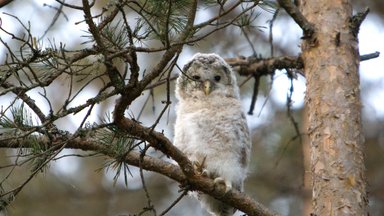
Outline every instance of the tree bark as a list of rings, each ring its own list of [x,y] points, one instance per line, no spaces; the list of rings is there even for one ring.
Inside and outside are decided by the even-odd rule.
[[[303,180],[303,204],[302,215],[305,216],[309,216],[312,212],[312,201],[311,197],[312,183],[312,173],[309,171],[311,170],[310,165],[310,158],[311,160],[310,153],[310,143],[309,138],[306,134],[302,137],[302,141],[303,163],[304,173]],[[302,133],[307,134],[309,133],[307,131],[308,127],[308,118],[306,118],[307,114],[308,114],[306,105],[302,112],[302,118],[301,127]]]
[[[320,1],[310,0],[302,0],[299,6],[300,10],[310,23],[314,24],[315,32],[310,38],[304,38],[302,45],[302,57],[304,64],[304,69],[307,80],[307,92],[305,101],[308,108],[308,130],[311,148],[311,167],[313,188],[312,195],[313,215],[367,215],[367,199],[363,148],[364,150],[364,142],[361,121],[361,110],[358,67],[359,63],[358,41],[350,26],[350,20],[352,16],[352,6],[350,1],[346,0],[333,1],[329,0]]]

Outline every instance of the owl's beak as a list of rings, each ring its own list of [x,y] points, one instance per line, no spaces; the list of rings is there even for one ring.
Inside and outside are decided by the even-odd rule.
[[[206,96],[210,94],[212,90],[212,84],[210,80],[205,80],[203,84],[204,92]]]

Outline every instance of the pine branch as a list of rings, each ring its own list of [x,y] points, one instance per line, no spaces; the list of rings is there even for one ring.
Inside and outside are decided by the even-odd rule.
[[[89,28],[89,30],[96,43],[98,47],[98,50],[103,54],[105,59],[104,64],[106,67],[108,75],[111,81],[111,82],[118,91],[122,91],[124,87],[124,82],[121,77],[119,72],[112,62],[112,59],[109,58],[107,50],[108,50],[103,38],[102,39],[101,31],[102,27],[104,27],[113,20],[114,16],[116,16],[119,10],[116,7],[115,9],[111,16],[109,16],[108,22],[104,22],[102,26],[98,27],[96,25],[93,21],[93,18],[91,12],[91,7],[94,5],[90,5],[87,0],[82,0],[83,5],[83,9],[85,20]]]
[[[115,107],[114,112],[114,120],[118,126],[123,126],[125,120],[124,113],[127,107],[131,104],[133,100],[140,96],[142,92],[155,78],[161,74],[164,69],[168,64],[177,54],[181,52],[186,40],[192,36],[193,28],[193,24],[195,19],[197,7],[197,0],[192,2],[192,6],[188,15],[187,23],[184,31],[180,34],[179,43],[170,47],[170,48],[166,50],[161,59],[155,67],[139,82],[135,86],[133,82],[126,85],[121,98]]]
[[[15,86],[9,83],[4,81],[0,86],[7,89],[12,89],[11,91],[19,98],[31,108],[36,114],[40,120],[40,122],[44,123],[47,119],[46,117],[39,107],[40,106],[37,106],[34,100],[27,95],[25,90],[21,90],[17,88],[15,88]]]
[[[242,211],[250,216],[276,216],[277,214],[272,212],[265,207],[248,196],[235,190],[231,190],[226,193],[224,187],[218,187],[213,180],[196,174],[192,172],[187,172],[191,175],[187,177],[180,167],[178,166],[150,156],[142,156],[140,152],[132,151],[125,156],[124,161],[129,164],[137,167],[141,166],[145,170],[156,172],[168,177],[178,182],[182,185],[186,186],[191,190],[198,190],[208,194]],[[58,149],[65,144],[65,148],[78,149],[86,151],[92,151],[99,152],[112,158],[116,158],[118,156],[116,151],[112,151],[105,145],[82,138],[68,139],[64,137],[57,137],[55,141],[51,144]],[[157,142],[166,142],[164,144],[173,146],[165,136],[159,133],[155,132],[148,134],[148,129],[141,126],[132,129],[136,130],[149,140]],[[25,139],[21,140],[16,140],[4,141],[0,140],[0,148],[30,148],[32,144],[29,139]],[[43,138],[40,142],[41,145],[47,145],[46,141]],[[175,149],[167,149],[170,151],[179,151]],[[167,152],[173,154],[175,153]]]

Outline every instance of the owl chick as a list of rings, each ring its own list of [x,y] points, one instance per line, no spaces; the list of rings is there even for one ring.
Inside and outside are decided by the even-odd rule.
[[[225,184],[227,190],[234,188],[242,192],[244,179],[246,178],[251,146],[250,138],[245,116],[242,111],[238,88],[235,75],[229,65],[219,56],[215,54],[202,54],[198,53],[184,66],[183,71],[177,80],[176,89],[176,96],[179,101],[177,108],[177,117],[175,125],[175,129],[174,144],[200,169],[203,174],[210,177],[218,184]],[[211,215],[218,216],[224,216],[231,215],[235,212],[234,208],[208,195],[200,193],[192,194],[199,199],[201,204]]]

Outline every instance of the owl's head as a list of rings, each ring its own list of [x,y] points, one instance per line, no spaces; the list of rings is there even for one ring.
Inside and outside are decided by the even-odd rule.
[[[219,56],[215,54],[205,54],[197,53],[192,58],[184,67],[183,71],[177,79],[176,90],[176,96],[180,99],[186,99],[190,98],[201,99],[207,99],[211,97],[228,97],[239,98],[239,89],[236,82],[236,78],[230,66]]]

